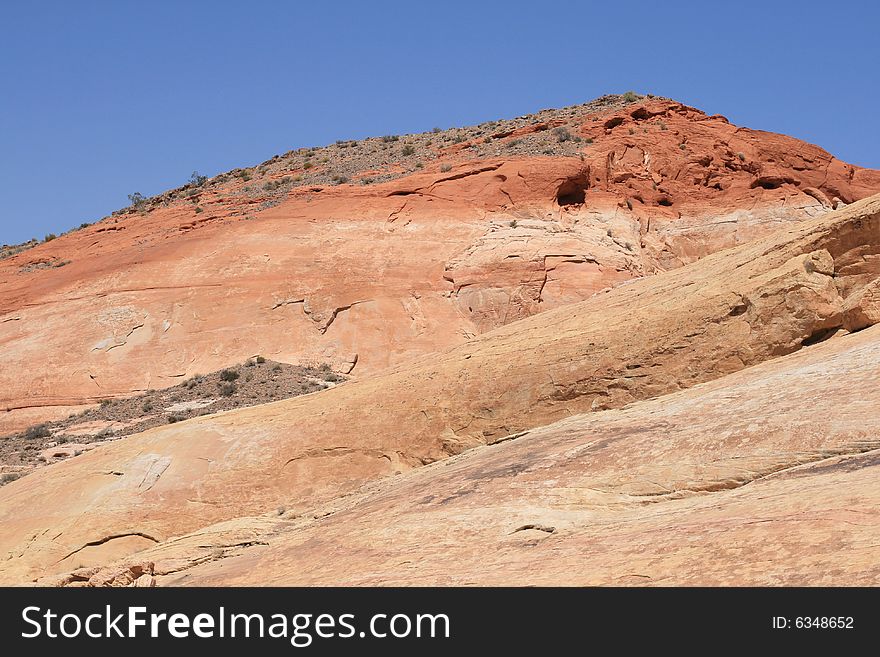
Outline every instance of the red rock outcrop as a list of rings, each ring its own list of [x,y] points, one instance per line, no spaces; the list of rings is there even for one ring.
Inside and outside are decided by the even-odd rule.
[[[609,286],[668,269],[880,191],[880,174],[840,162],[819,148],[791,138],[740,128],[670,100],[646,99],[634,104],[613,103],[605,110],[559,112],[527,118],[465,143],[428,144],[432,135],[423,136],[427,165],[400,178],[369,185],[281,185],[287,173],[303,176],[305,165],[276,158],[253,172],[255,182],[224,176],[136,212],[118,215],[0,261],[0,411],[0,431],[10,431],[108,397],[168,386],[196,373],[212,371],[255,354],[293,363],[329,362],[358,376],[453,346],[505,323],[585,298]],[[519,142],[548,138],[566,124],[565,155],[534,155]],[[381,150],[382,140],[369,140],[357,148]],[[346,151],[340,144],[328,158],[327,168]]]
[[[509,441],[519,433],[586,411],[614,408],[694,386],[844,334],[856,307],[866,316],[873,310],[873,291],[880,274],[880,199],[880,195],[736,248],[713,254],[693,263],[495,329],[450,350],[312,395],[161,427],[111,443],[63,463],[51,465],[0,489],[0,581],[17,581],[110,561],[210,523],[284,507],[286,513],[301,514],[370,482],[483,445]],[[711,470],[702,480],[725,480]],[[676,476],[698,478],[682,471]]]

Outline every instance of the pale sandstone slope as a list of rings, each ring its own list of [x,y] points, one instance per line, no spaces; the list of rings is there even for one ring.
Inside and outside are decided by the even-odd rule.
[[[880,197],[874,197],[743,246],[706,257],[696,263],[623,286],[580,303],[550,311],[501,327],[447,352],[317,394],[159,428],[121,440],[61,464],[51,466],[0,489],[0,555],[0,576],[5,581],[18,581],[112,559],[217,521],[264,512],[284,504],[290,512],[302,511],[376,479],[578,413],[619,406],[704,382],[798,349],[845,329],[861,329],[878,321],[876,282],[880,274]]]
[[[362,491],[311,510],[300,519],[270,515],[228,521],[152,547],[119,563],[46,580],[42,584],[124,585],[141,576],[140,584],[206,586],[285,585],[877,585],[880,580],[880,389],[880,327],[872,327],[677,393],[616,410],[576,416],[365,487]]]
[[[172,385],[197,373],[211,372],[257,354],[290,363],[328,363],[359,376],[462,343],[477,334],[515,320],[585,298],[606,287],[677,266],[830,210],[836,199],[848,203],[880,191],[880,173],[845,164],[819,148],[788,137],[744,129],[675,102],[656,99],[584,113],[576,109],[521,121],[522,126],[458,144],[419,146],[425,169],[381,184],[304,185],[264,191],[265,185],[332,166],[353,148],[325,148],[329,162],[304,172],[300,155],[253,170],[253,180],[220,179],[139,212],[120,215],[0,261],[0,412],[0,432],[18,429],[108,397]],[[530,154],[514,143],[549,135],[564,124],[581,140],[568,156]],[[357,146],[385,153],[381,139]]]

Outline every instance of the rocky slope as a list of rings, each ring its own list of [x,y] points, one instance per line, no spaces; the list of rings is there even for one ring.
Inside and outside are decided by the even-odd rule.
[[[787,137],[742,128],[666,99],[609,97],[593,103],[465,129],[352,142],[290,152],[258,166],[195,183],[0,261],[0,410],[0,434],[75,412],[99,400],[171,386],[199,372],[215,371],[259,353],[278,361],[307,366],[325,362],[358,378],[463,343],[485,332],[539,312],[583,300],[608,287],[676,267],[880,191],[880,173],[844,164],[819,148]]]
[[[369,482],[487,444],[518,441],[514,435],[584,412],[614,408],[701,384],[824,341],[843,344],[843,334],[864,329],[880,320],[878,281],[880,277],[880,196],[809,221],[792,222],[772,235],[568,305],[501,326],[448,351],[313,395],[191,420],[125,438],[63,463],[52,465],[0,489],[0,580],[21,581],[82,566],[106,563],[210,524],[280,508],[289,516],[299,516]],[[711,490],[736,480],[736,460],[703,469],[699,460],[663,474],[664,463],[672,467],[677,449],[670,448],[664,460],[620,461],[620,466],[568,474],[594,478],[600,493],[653,497],[665,492]],[[766,463],[763,442],[753,452],[746,442],[739,453],[750,457],[748,472],[790,468],[794,452],[852,451],[862,438],[844,429],[825,443],[819,434],[800,445],[794,435],[783,456]],[[710,454],[715,434],[708,432],[699,447]],[[645,527],[662,525],[661,517],[644,515]],[[606,453],[613,462],[616,449],[644,450],[623,443]],[[498,467],[513,472],[522,466],[514,460]],[[787,440],[783,428],[768,442]],[[537,527],[516,532],[552,533]],[[690,439],[672,437],[672,447]],[[422,489],[429,508],[431,491]]]
[[[880,548],[876,539],[880,524],[880,389],[880,327],[873,327],[678,393],[616,410],[572,417],[493,446],[484,447],[364,488],[358,493],[316,508],[298,519],[276,514],[231,520],[161,544],[114,565],[82,569],[42,584],[105,585],[142,584],[208,586],[266,585],[875,585],[880,577]]]

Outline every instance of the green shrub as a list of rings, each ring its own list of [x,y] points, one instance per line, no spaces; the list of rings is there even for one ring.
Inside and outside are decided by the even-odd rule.
[[[572,135],[566,127],[560,126],[553,129],[553,133],[557,140],[557,141],[561,143],[572,139]]]
[[[138,192],[133,193],[128,195],[129,200],[132,208],[138,209],[144,206],[147,199],[142,194]]]
[[[200,187],[204,185],[208,180],[207,176],[201,175],[197,171],[193,171],[189,180],[190,184]]]
[[[638,97],[636,93],[632,91],[628,91],[623,94],[623,100],[628,103],[634,102],[638,100]]]
[[[225,369],[220,372],[220,379],[223,381],[230,382],[234,381],[238,379],[240,375],[236,370],[230,369]]]
[[[31,440],[48,437],[51,435],[51,432],[46,424],[39,424],[41,425],[36,425],[29,428],[24,432],[24,438]]]
[[[407,144],[402,148],[401,153],[404,156],[410,156],[414,154],[415,152],[415,148],[411,145]]]
[[[57,235],[53,233],[48,233],[44,238],[44,242],[48,242],[53,240],[57,238]]]
[[[266,360],[263,356],[259,355],[255,359],[257,364],[262,364],[266,362]]]

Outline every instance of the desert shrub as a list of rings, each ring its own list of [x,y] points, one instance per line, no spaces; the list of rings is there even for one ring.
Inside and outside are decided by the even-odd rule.
[[[195,213],[202,213],[203,211],[203,209],[202,208],[197,206],[195,209]]]
[[[584,143],[588,144],[592,144],[594,143],[594,139],[592,137],[588,137],[584,139]]]
[[[282,369],[281,365],[277,364],[272,367],[272,372],[280,372],[283,370]]]
[[[129,200],[132,208],[138,209],[142,207],[146,202],[146,197],[142,194],[138,192],[133,193],[128,195]]]
[[[9,483],[18,479],[22,476],[21,473],[13,472],[6,473],[0,474],[0,485],[3,485]]]
[[[661,131],[663,131],[667,130],[667,126],[664,121],[659,121],[657,125],[658,125]]]
[[[28,428],[24,433],[24,438],[32,440],[51,436],[51,432],[46,424],[40,424]]]
[[[448,164],[444,164],[440,166],[440,171],[445,173],[451,171],[452,166]]]
[[[463,135],[459,134],[454,136],[452,140],[454,144],[464,143],[462,142],[466,141],[466,137]]]
[[[303,170],[308,170],[312,168],[314,166],[313,162],[305,161],[302,166]]]
[[[517,220],[513,220],[509,222],[509,227],[514,228],[516,228],[518,224]]]
[[[254,367],[256,363],[255,362],[253,359],[248,359],[244,364],[245,367]]]
[[[227,397],[231,396],[236,392],[237,388],[236,384],[231,382],[225,382],[220,385],[220,394]]]
[[[623,100],[628,103],[635,102],[638,98],[637,94],[632,91],[628,91],[623,94]]]
[[[112,400],[108,399],[101,399],[99,403],[101,408],[105,408],[109,407],[112,403]]]
[[[746,158],[744,153],[742,152],[737,152],[737,156],[740,161],[745,161]]]
[[[415,148],[411,145],[407,144],[402,148],[401,153],[404,156],[410,156],[414,154],[415,152]]]
[[[225,369],[220,372],[220,380],[227,382],[232,382],[239,378],[239,374],[236,370],[230,369]]]
[[[150,412],[153,408],[152,402],[148,400],[142,404],[142,411],[146,412]]]
[[[166,419],[168,423],[176,423],[182,421],[186,419],[184,416],[180,415],[172,414],[173,415],[168,415]]]
[[[57,238],[57,235],[53,233],[48,233],[44,238],[44,242],[48,242],[53,240]]]
[[[441,128],[437,127],[435,127],[432,129],[432,133],[437,134],[441,132],[442,131]]]
[[[388,143],[395,142],[399,140],[399,136],[395,135],[386,135],[382,137],[382,142],[384,143]]]
[[[519,139],[515,139],[508,142],[507,145],[508,148],[513,148],[517,146],[523,142]]]
[[[424,165],[423,164],[421,161],[415,163],[415,168],[418,169],[422,169]]]
[[[561,143],[572,139],[572,135],[566,127],[560,126],[553,129],[553,133],[557,140],[557,141]]]
[[[201,175],[197,171],[193,171],[189,180],[190,184],[200,187],[204,185],[208,180],[207,176]]]
[[[256,363],[258,364],[262,364],[266,362],[266,360],[263,356],[259,355],[255,358]]]

